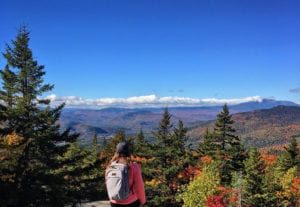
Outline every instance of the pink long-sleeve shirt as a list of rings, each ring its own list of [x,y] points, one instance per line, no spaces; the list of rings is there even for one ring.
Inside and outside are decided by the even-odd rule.
[[[140,201],[141,205],[144,205],[146,202],[146,198],[145,193],[144,184],[140,167],[136,162],[132,162],[129,168],[129,184],[131,191],[127,199],[121,200],[111,200],[109,201],[115,204],[130,204],[138,200]]]

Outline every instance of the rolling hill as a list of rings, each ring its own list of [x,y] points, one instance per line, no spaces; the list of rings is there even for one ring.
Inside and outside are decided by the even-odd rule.
[[[286,142],[289,137],[299,134],[299,105],[291,102],[281,101],[277,101],[265,99],[261,102],[250,102],[237,105],[229,106],[230,113],[233,114],[233,118],[235,122],[234,126],[237,130],[237,134],[243,138],[247,146],[255,145],[262,147]],[[66,108],[62,112],[59,122],[62,129],[69,128],[81,134],[80,141],[87,143],[91,141],[95,133],[100,137],[108,137],[112,136],[121,130],[124,130],[127,136],[136,135],[142,129],[146,136],[151,136],[153,131],[157,129],[159,121],[162,118],[163,108],[108,108],[96,110],[90,109],[70,109]],[[222,110],[222,106],[210,106],[205,107],[181,107],[167,108],[172,116],[171,121],[176,125],[178,120],[182,120],[185,126],[189,128],[188,133],[191,138],[191,142],[196,142],[200,140],[205,129],[211,127],[213,122],[216,118],[216,115]]]
[[[269,109],[257,110],[246,112],[234,114],[232,115],[232,119],[234,123],[233,127],[236,129],[236,135],[240,136],[244,142],[247,147],[251,147],[255,146],[261,148],[270,147],[275,149],[281,147],[286,144],[290,141],[291,137],[300,137],[300,106],[279,106]],[[189,135],[194,138],[195,142],[201,140],[201,134],[202,136],[207,128],[211,132],[215,121],[209,121],[189,130]],[[197,139],[197,135],[199,136]]]

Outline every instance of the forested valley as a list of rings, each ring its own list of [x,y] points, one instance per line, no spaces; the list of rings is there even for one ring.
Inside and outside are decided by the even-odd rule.
[[[82,146],[78,141],[79,134],[71,132],[69,128],[61,132],[58,122],[64,104],[54,108],[50,107],[50,101],[46,99],[40,99],[44,93],[52,90],[54,86],[43,81],[45,74],[44,67],[35,60],[29,46],[30,34],[25,26],[21,26],[15,40],[10,45],[6,44],[6,51],[2,53],[8,64],[1,70],[0,111],[0,206],[61,206],[74,205],[82,202],[98,200],[108,200],[104,182],[104,173],[106,166],[113,154],[117,143],[121,141],[129,142],[132,150],[132,160],[137,162],[141,165],[145,184],[148,207],[217,207],[228,206],[235,207],[300,206],[300,152],[296,137],[291,137],[289,144],[276,154],[261,151],[254,147],[245,147],[240,137],[236,135],[229,107],[225,104],[222,110],[217,116],[212,130],[207,130],[203,135],[203,140],[194,147],[189,146],[187,129],[182,121],[173,124],[168,108],[164,109],[161,119],[157,124],[157,129],[153,131],[151,143],[142,131],[133,136],[126,136],[126,131],[119,131],[113,138],[104,139],[100,146],[95,132],[91,146]]]

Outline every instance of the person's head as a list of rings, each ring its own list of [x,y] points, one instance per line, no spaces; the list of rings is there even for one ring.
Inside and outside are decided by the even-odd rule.
[[[126,142],[121,142],[117,144],[115,153],[111,161],[111,162],[115,161],[119,162],[120,161],[124,162],[124,161],[128,163],[126,164],[130,164],[131,160],[130,162],[130,151],[129,144]]]
[[[117,144],[116,149],[116,153],[118,153],[119,157],[130,157],[130,153],[129,144],[126,142],[121,142]]]

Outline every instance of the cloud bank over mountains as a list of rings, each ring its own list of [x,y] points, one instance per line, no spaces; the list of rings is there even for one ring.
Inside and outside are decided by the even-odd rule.
[[[227,99],[205,98],[206,99],[183,97],[175,97],[169,96],[163,97],[159,97],[155,95],[137,96],[126,98],[110,98],[88,99],[84,99],[79,97],[71,96],[65,96],[59,97],[53,94],[46,97],[47,99],[51,100],[51,105],[56,106],[62,103],[66,104],[65,108],[93,108],[97,109],[112,107],[136,108],[141,107],[165,107],[188,106],[210,106],[223,105],[226,103],[229,105],[234,105],[247,102],[253,101],[260,102],[264,99],[262,97],[258,96],[247,97],[238,99]]]

